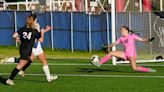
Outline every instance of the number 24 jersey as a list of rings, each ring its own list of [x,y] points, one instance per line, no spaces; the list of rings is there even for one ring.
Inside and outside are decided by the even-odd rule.
[[[38,40],[41,36],[41,33],[37,31],[37,30],[33,28],[29,28],[23,27],[24,28],[20,28],[17,32],[19,34],[21,42],[20,48],[27,48],[31,49],[33,47],[36,37]]]

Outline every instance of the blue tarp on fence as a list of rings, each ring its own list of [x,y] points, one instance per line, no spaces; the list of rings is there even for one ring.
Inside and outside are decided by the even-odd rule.
[[[107,26],[109,26],[109,35],[111,35],[111,23],[110,12],[108,15],[109,19],[107,20],[107,13],[105,13],[98,15],[92,15],[81,13],[58,12],[47,12],[45,13],[36,13],[37,17],[37,20],[41,27],[42,28],[46,26],[47,25],[53,25],[53,30],[46,33],[45,36],[45,40],[43,44],[44,47],[65,49],[69,49],[73,48],[73,50],[89,50],[90,45],[92,50],[100,50],[103,44],[107,44],[107,40],[111,40],[107,38]],[[15,43],[12,39],[12,35],[16,30],[25,25],[26,17],[30,15],[31,13],[32,12],[15,11],[17,12],[11,11],[1,11],[0,14],[0,37],[1,37],[0,41],[0,45],[15,45]],[[91,37],[91,42],[89,41],[89,37]],[[109,25],[107,25],[107,21],[109,22]],[[91,33],[91,35],[89,35],[89,30]],[[70,39],[73,38],[73,40]]]

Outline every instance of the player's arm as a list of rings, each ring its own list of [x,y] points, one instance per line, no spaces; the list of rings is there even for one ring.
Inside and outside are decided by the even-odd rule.
[[[17,41],[15,42],[20,42],[19,34],[16,32],[15,32],[12,37]]]
[[[112,47],[117,45],[117,42],[115,42],[113,43],[104,47],[108,48],[112,48]]]
[[[51,26],[46,26],[46,28],[45,29],[41,29],[41,37],[39,39],[40,42],[43,42],[44,40],[44,33],[45,33],[51,30]]]
[[[40,35],[41,35],[39,39],[38,39],[42,44],[44,40],[44,29],[41,29]]]
[[[152,37],[149,39],[138,37],[137,36],[137,40],[143,42],[150,42],[154,40],[156,38]]]
[[[13,35],[13,37],[15,40],[18,36],[18,33],[16,31]]]
[[[121,43],[121,38],[118,38],[116,41],[109,45],[102,47],[105,48],[111,48],[115,46],[120,43]]]
[[[117,42],[115,42],[111,44],[106,46],[102,46],[102,50],[106,53],[108,53],[108,49],[109,50],[108,48],[111,48],[116,45],[117,45]]]
[[[44,32],[42,33],[45,33],[51,30],[51,26],[47,25],[44,30],[40,30]]]
[[[148,42],[149,40],[145,38],[137,37],[136,41],[137,40],[143,42]]]

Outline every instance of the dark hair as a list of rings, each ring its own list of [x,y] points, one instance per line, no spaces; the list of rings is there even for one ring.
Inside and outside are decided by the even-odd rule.
[[[32,14],[29,16],[33,17],[34,20],[37,18],[36,15],[37,14]]]
[[[133,31],[135,30],[130,30],[129,27],[125,26],[123,26],[121,27],[127,30],[128,30],[129,35],[130,34],[134,34],[138,35],[140,34],[137,34]]]
[[[123,26],[121,27],[125,29],[129,31],[127,32],[130,32],[129,27],[125,26]]]

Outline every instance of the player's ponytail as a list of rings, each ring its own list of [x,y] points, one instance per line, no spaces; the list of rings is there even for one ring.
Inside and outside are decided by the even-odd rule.
[[[32,28],[34,24],[34,20],[33,17],[29,16],[28,18],[27,16],[26,25],[27,28]]]

